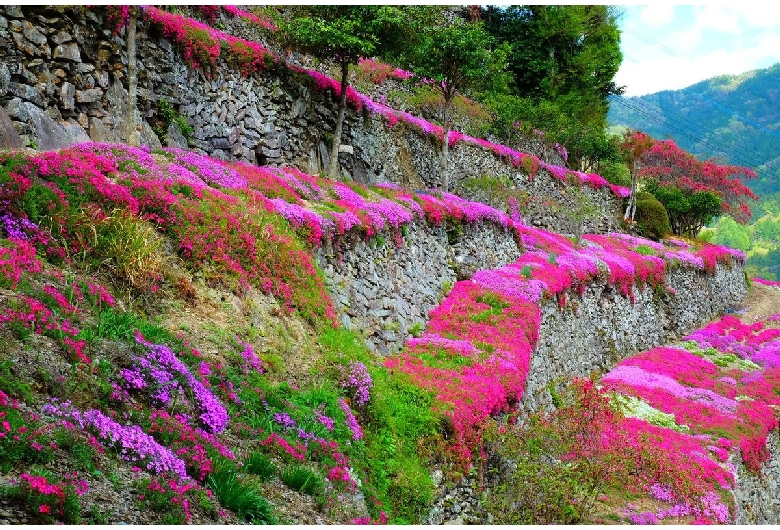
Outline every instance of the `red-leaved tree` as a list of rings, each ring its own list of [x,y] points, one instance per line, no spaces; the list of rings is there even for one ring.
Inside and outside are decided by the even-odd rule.
[[[751,212],[748,201],[759,198],[743,183],[743,179],[755,178],[756,174],[747,167],[717,164],[713,159],[701,161],[678,146],[671,140],[665,140],[656,143],[641,154],[640,161],[639,177],[653,182],[660,187],[674,186],[685,192],[694,193],[703,191],[713,193],[721,199],[721,212],[729,215],[739,222],[744,224],[750,220]]]
[[[631,192],[624,216],[624,220],[633,222],[636,209],[636,202],[637,184],[639,176],[639,171],[642,166],[642,158],[646,151],[655,145],[657,141],[648,135],[640,131],[629,130],[625,132],[619,146],[623,152],[624,158],[630,170],[631,178]]]

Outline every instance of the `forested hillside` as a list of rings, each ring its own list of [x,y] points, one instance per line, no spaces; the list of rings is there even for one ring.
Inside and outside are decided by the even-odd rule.
[[[752,207],[751,223],[742,227],[726,216],[715,224],[712,236],[716,242],[739,248],[748,253],[748,262],[751,273],[768,279],[776,279],[780,264],[780,239],[774,227],[780,214],[780,88],[780,64],[766,69],[752,71],[736,76],[721,76],[706,80],[681,90],[667,91],[633,98],[613,97],[607,120],[614,128],[623,127],[640,130],[658,139],[671,138],[682,148],[701,159],[714,158],[732,164],[749,167],[756,172],[757,178],[745,182],[760,198]]]
[[[681,90],[660,92],[640,97],[613,97],[607,120],[612,125],[641,130],[658,139],[672,137],[679,146],[700,158],[718,158],[728,163],[750,167],[758,173],[758,178],[749,184],[758,195],[766,196],[780,191],[780,74],[780,63],[770,68],[748,72],[737,76],[721,76],[706,80]]]

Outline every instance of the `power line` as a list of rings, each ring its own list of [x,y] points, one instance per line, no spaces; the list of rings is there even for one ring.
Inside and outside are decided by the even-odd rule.
[[[675,131],[689,139],[710,148],[710,149],[723,151],[730,155],[730,158],[737,161],[741,165],[752,167],[758,166],[753,161],[746,159],[730,151],[722,145],[716,146],[704,139],[694,135],[694,134],[681,128],[676,125],[671,123],[667,119],[652,114],[645,109],[632,105],[622,98],[611,96],[609,101],[614,101],[635,112],[649,119],[657,122],[666,127]]]
[[[672,49],[662,44],[634,29],[628,28],[624,26],[623,31],[630,33],[643,40],[651,44],[658,49],[670,56],[676,58],[681,58],[692,64],[695,64],[693,60],[686,56],[682,56],[678,54]],[[733,90],[738,91],[747,92],[753,96],[763,100],[770,104],[774,103],[761,94],[755,93],[747,89],[743,85],[739,85]]]
[[[678,126],[688,128],[690,133],[700,135],[696,140],[697,143],[702,143],[704,135],[710,136],[709,140],[719,151],[723,152],[733,158],[731,150],[734,149],[738,150],[743,159],[752,161],[751,166],[757,166],[766,162],[763,158],[761,154],[754,150],[749,150],[742,145],[734,141],[724,137],[716,131],[710,130],[687,117],[671,109],[663,109],[660,104],[654,104],[646,99],[638,98],[631,98],[630,102],[644,106],[644,111],[651,112],[656,112],[659,116],[656,121],[662,119],[667,122],[675,123]],[[718,136],[723,142],[727,142],[731,147],[724,144],[711,138],[712,135]]]
[[[753,126],[757,130],[780,139],[780,136],[757,122],[741,115],[736,111],[718,103],[707,97],[702,94],[691,94],[723,111],[727,112],[732,116],[749,126]],[[629,27],[624,26],[623,30],[628,32],[649,43],[668,55],[677,58],[681,58],[693,64],[691,59],[685,56],[681,56],[672,49],[637,31]],[[673,128],[693,141],[703,145],[712,145],[707,143],[701,138],[695,138],[689,133],[687,133],[671,126],[668,116],[664,116],[664,120],[667,127]],[[762,95],[757,94],[747,89],[742,84],[734,89],[735,92],[745,92],[770,104],[774,103]],[[768,168],[769,164],[774,165],[772,160],[764,160],[757,152],[753,151],[754,155],[758,155],[758,163],[753,162],[748,165],[755,167],[762,165]],[[724,145],[720,145],[719,151],[727,153],[733,160],[738,158],[728,149],[724,149]],[[739,158],[744,159],[748,151],[740,146],[736,147],[744,154]],[[712,134],[718,134],[717,131],[706,131],[709,137]],[[646,116],[656,121],[659,121],[658,117]],[[753,154],[749,154],[748,160],[754,160]],[[636,112],[641,112],[637,109],[632,109]],[[697,124],[696,128],[701,128]],[[616,100],[622,102],[625,100]],[[734,145],[733,142],[728,142]],[[651,104],[647,102],[648,106]]]

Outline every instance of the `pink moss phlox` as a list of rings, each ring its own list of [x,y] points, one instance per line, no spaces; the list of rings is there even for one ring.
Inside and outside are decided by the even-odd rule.
[[[16,239],[10,239],[6,242],[0,243],[5,246],[0,246],[0,273],[5,279],[12,290],[16,288],[24,273],[33,274],[41,272],[42,268],[42,263],[36,256],[36,250],[34,246],[26,240]]]
[[[261,18],[251,13],[242,10],[233,5],[223,5],[222,8],[228,13],[235,17],[244,19],[250,22],[272,31],[276,31],[277,27],[269,20],[265,18]]]
[[[293,458],[293,459],[301,461],[305,460],[305,454],[306,448],[302,444],[294,448],[287,440],[275,433],[271,433],[266,439],[259,442],[259,446],[270,446]]]
[[[662,392],[648,393],[648,397],[661,397],[664,393],[674,397],[695,402],[690,408],[705,407],[714,409],[713,415],[733,415],[737,409],[737,401],[720,395],[710,390],[682,385],[669,376],[648,371],[636,366],[621,364],[612,370],[601,380],[605,383],[616,382],[624,383],[641,394],[645,394],[644,390],[658,390]]]
[[[187,151],[176,148],[167,148],[163,151],[173,155],[174,163],[179,164],[198,176],[204,182],[212,186],[216,185],[230,189],[242,189],[247,187],[247,180],[235,170],[225,163],[204,155],[200,155],[191,151]]]
[[[775,287],[780,287],[780,282],[767,280],[763,279],[764,278],[753,277],[752,280],[753,281],[762,285],[765,285]]]
[[[521,399],[529,362],[531,349],[537,338],[540,313],[537,305],[520,299],[505,299],[506,306],[501,317],[474,320],[471,315],[491,310],[491,306],[482,301],[484,296],[499,296],[471,281],[457,282],[444,302],[431,312],[427,331],[418,339],[411,339],[404,352],[387,360],[384,365],[408,374],[415,383],[436,394],[438,410],[450,419],[456,436],[454,449],[466,466],[470,460],[471,450],[480,439],[481,425],[488,416],[507,409],[509,403]],[[468,363],[450,361],[450,359],[468,357]]]

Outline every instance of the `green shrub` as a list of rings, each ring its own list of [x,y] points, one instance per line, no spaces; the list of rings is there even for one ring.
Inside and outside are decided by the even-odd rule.
[[[669,216],[663,204],[655,198],[652,194],[645,192],[637,192],[636,213],[635,218],[640,235],[653,239],[658,240],[671,231]]]

